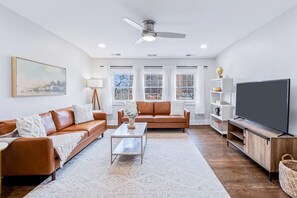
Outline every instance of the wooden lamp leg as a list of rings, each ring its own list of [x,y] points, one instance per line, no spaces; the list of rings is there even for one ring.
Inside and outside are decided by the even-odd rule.
[[[95,110],[96,106],[96,102],[99,110],[102,109],[100,107],[99,96],[97,90],[98,89],[94,89],[93,95],[92,98],[93,109]]]

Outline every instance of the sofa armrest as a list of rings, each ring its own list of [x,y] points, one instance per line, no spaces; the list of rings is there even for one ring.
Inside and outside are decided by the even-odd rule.
[[[118,125],[119,127],[122,123],[122,117],[124,117],[124,109],[120,109],[119,111],[118,109]]]
[[[48,175],[52,173],[56,170],[55,161],[55,153],[52,140],[46,137],[39,138],[21,138],[17,139],[10,144],[7,149],[2,152],[2,173],[4,176],[25,175]]]
[[[190,111],[186,109],[184,109],[184,114],[186,121],[186,128],[189,128],[190,118]]]
[[[93,116],[95,120],[105,120],[105,129],[107,129],[107,113],[103,112],[93,112]]]
[[[93,116],[95,120],[107,120],[107,113],[103,112],[93,112]]]

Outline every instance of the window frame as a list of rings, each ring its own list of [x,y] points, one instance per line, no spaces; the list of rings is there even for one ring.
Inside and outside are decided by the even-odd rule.
[[[145,73],[144,71],[143,78],[143,86],[144,100],[147,101],[161,101],[163,100],[164,88],[164,75],[162,71],[146,71]],[[162,86],[160,87],[161,86],[151,87],[147,87],[146,85],[146,81],[145,76],[148,75],[152,75],[150,76],[155,75],[162,76]],[[146,98],[146,94],[145,90],[148,88],[151,89],[155,88],[157,89],[161,89],[161,98],[159,99],[148,99]],[[159,81],[158,79],[157,81]]]
[[[197,80],[196,70],[194,69],[176,69],[176,71],[174,77],[174,101],[182,101],[188,103],[193,103],[195,102],[196,94],[196,84]],[[194,96],[193,99],[187,100],[177,99],[177,88],[178,90],[177,83],[177,75],[193,75],[193,86],[189,87],[192,88],[193,88],[193,92]],[[184,88],[188,88],[188,86],[186,87],[181,87]]]
[[[114,104],[118,104],[128,101],[134,101],[135,99],[135,94],[134,89],[135,89],[134,85],[135,77],[134,72],[130,69],[113,69],[112,73],[111,71],[112,89],[112,99]],[[131,100],[127,99],[129,100],[116,100],[115,97],[115,88],[116,90],[115,81],[115,75],[131,75],[133,76],[133,80],[131,88],[132,90],[132,98]],[[126,88],[130,88],[129,86]]]

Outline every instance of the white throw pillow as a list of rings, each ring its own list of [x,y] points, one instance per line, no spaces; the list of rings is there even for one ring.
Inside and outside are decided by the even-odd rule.
[[[138,113],[137,108],[136,101],[126,101],[124,104],[124,113],[126,117],[129,113],[130,115],[132,114],[137,115]]]
[[[170,115],[184,115],[184,102],[180,101],[173,101],[172,100],[171,105]]]
[[[45,137],[47,136],[45,128],[43,125],[41,117],[37,114],[34,114],[34,115],[17,119],[16,124],[18,132],[21,137]]]
[[[93,121],[94,119],[92,111],[92,104],[88,104],[86,105],[82,105],[84,106],[78,105],[73,105],[74,114],[75,124],[78,124],[90,121]]]

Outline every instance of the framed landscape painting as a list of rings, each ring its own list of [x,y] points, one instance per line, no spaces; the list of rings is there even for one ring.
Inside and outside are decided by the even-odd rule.
[[[66,69],[59,67],[37,62],[17,57],[12,57],[12,97],[33,96],[38,96],[59,95],[66,95]]]

